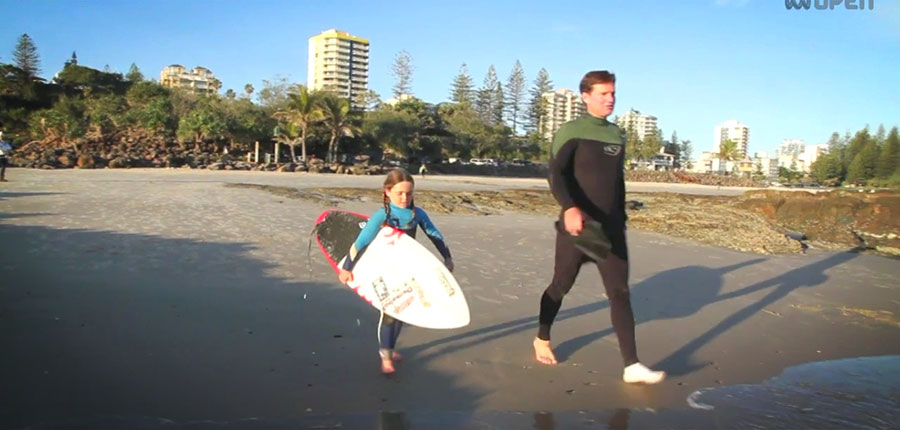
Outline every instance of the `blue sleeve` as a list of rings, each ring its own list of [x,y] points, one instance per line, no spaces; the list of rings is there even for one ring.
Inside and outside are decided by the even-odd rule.
[[[371,215],[365,226],[360,232],[354,244],[357,250],[361,251],[373,241],[380,230],[386,219],[385,209],[381,208]]]
[[[363,229],[361,230],[349,251],[342,267],[345,270],[351,271],[362,252],[376,237],[386,219],[385,209],[381,208],[371,215]]]
[[[426,213],[423,209],[416,207],[416,217],[418,223],[445,260],[446,259],[451,257],[449,249],[446,245],[443,237]]]

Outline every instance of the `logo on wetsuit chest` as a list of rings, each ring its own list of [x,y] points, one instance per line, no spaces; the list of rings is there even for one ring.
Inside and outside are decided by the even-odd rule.
[[[607,145],[605,146],[604,146],[603,150],[606,155],[612,156],[616,156],[620,153],[622,148],[621,145]]]

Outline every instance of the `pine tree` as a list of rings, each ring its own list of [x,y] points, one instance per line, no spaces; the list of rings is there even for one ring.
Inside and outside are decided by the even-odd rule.
[[[513,68],[507,81],[504,101],[504,106],[507,118],[514,136],[517,132],[522,114],[522,106],[524,102],[526,87],[526,80],[524,71],[519,60],[517,60]]]
[[[849,166],[853,163],[857,156],[872,138],[867,127],[866,127],[855,134],[846,145],[845,156],[843,160],[846,164],[847,174],[849,178]]]
[[[875,172],[879,154],[878,147],[874,140],[870,139],[854,158],[848,168],[847,181],[853,184],[861,184],[875,178]]]
[[[25,72],[26,77],[30,80],[36,77],[40,71],[40,61],[35,44],[27,34],[23,34],[19,39],[13,55],[17,67]]]
[[[531,98],[529,104],[527,115],[526,130],[533,132],[537,132],[539,136],[543,136],[546,130],[542,130],[542,120],[547,112],[547,103],[543,96],[544,93],[552,91],[552,82],[546,69],[542,68],[538,73],[530,93]]]
[[[683,165],[688,169],[692,168],[691,164],[692,150],[692,145],[690,140],[685,140],[681,142],[680,147],[682,157]]]
[[[499,125],[503,124],[504,114],[505,111],[504,106],[505,100],[503,88],[500,82],[497,81],[493,91],[491,93],[491,113],[490,122],[494,125]]]
[[[455,103],[466,105],[472,105],[474,101],[473,98],[473,83],[471,78],[469,75],[466,64],[463,63],[458,74],[453,81],[450,99]]]
[[[894,174],[900,172],[900,136],[898,136],[898,129],[896,126],[891,129],[890,133],[885,140],[885,142],[882,146],[880,155],[877,162],[876,169],[876,177],[882,179],[886,179],[890,177]]]
[[[876,142],[879,146],[883,145],[886,139],[886,130],[883,124],[880,124],[874,138]]]
[[[67,66],[73,65],[73,66],[78,64],[76,52],[74,50],[71,57],[71,58],[64,63],[64,67],[69,67]]]
[[[395,56],[392,68],[392,72],[397,81],[392,88],[393,96],[398,99],[403,95],[412,95],[412,75],[414,68],[412,65],[410,55],[404,50],[402,50]]]
[[[132,63],[128,72],[126,75],[126,79],[130,82],[135,83],[140,82],[144,80],[144,76],[143,75],[136,64]]]
[[[483,86],[478,90],[476,100],[476,111],[481,119],[487,123],[493,124],[496,110],[496,104],[495,102],[497,89],[500,85],[496,73],[494,66],[490,65],[483,82]],[[500,93],[502,97],[502,87]]]

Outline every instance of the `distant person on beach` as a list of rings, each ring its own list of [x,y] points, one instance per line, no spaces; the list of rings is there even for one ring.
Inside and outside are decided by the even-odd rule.
[[[0,131],[0,182],[7,182],[5,177],[5,173],[8,163],[8,157],[12,150],[12,146],[3,140],[3,133],[4,132]]]
[[[339,281],[346,284],[353,279],[352,269],[364,250],[376,237],[379,230],[386,225],[402,230],[414,239],[417,231],[420,226],[443,257],[445,266],[452,272],[454,266],[449,248],[445,244],[443,237],[424,210],[414,205],[414,178],[406,170],[397,168],[388,173],[383,185],[383,208],[378,209],[370,218],[351,247],[339,273]],[[393,362],[402,358],[395,348],[403,323],[389,316],[383,315],[379,330],[381,370],[385,374],[392,374],[395,370]]]
[[[419,169],[419,173],[421,178],[424,178],[428,170],[427,167],[426,163],[423,162],[420,167]]]
[[[539,328],[533,345],[537,362],[550,365],[557,363],[550,341],[550,330],[564,298],[573,285],[582,265],[592,261],[599,269],[609,303],[612,322],[624,363],[623,380],[627,383],[658,383],[664,379],[665,372],[652,370],[640,363],[636,352],[635,325],[630,299],[628,280],[629,267],[625,232],[626,224],[624,172],[625,140],[622,130],[607,120],[615,106],[615,75],[607,71],[591,71],[584,76],[580,84],[580,91],[588,114],[563,124],[556,133],[552,142],[549,180],[552,193],[561,207],[559,226],[556,237],[554,270],[552,280],[540,299]],[[607,247],[605,253],[588,255],[576,245],[576,239],[584,241],[588,234],[602,240]],[[586,225],[595,226],[599,227],[585,230]]]

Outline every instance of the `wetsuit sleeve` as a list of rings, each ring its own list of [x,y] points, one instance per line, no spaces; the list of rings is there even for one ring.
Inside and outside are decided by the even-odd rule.
[[[619,167],[619,179],[617,182],[618,193],[619,195],[618,202],[618,207],[623,215],[626,222],[628,217],[625,207],[625,198],[626,196],[624,162],[624,156],[621,164]],[[624,150],[624,143],[623,145],[623,152]]]
[[[577,140],[569,138],[570,135],[561,129],[554,137],[551,149],[554,153],[549,167],[550,171],[550,184],[551,192],[564,211],[576,205],[573,198],[571,189],[574,185],[574,156],[577,145]]]
[[[350,249],[344,262],[342,268],[346,270],[351,271],[362,252],[375,238],[377,234],[380,230],[386,219],[386,215],[384,209],[378,209],[368,220],[365,226],[360,232]]]
[[[427,214],[423,209],[416,207],[416,218],[423,230],[445,260],[451,257],[450,251],[445,243],[442,235],[435,226]]]

